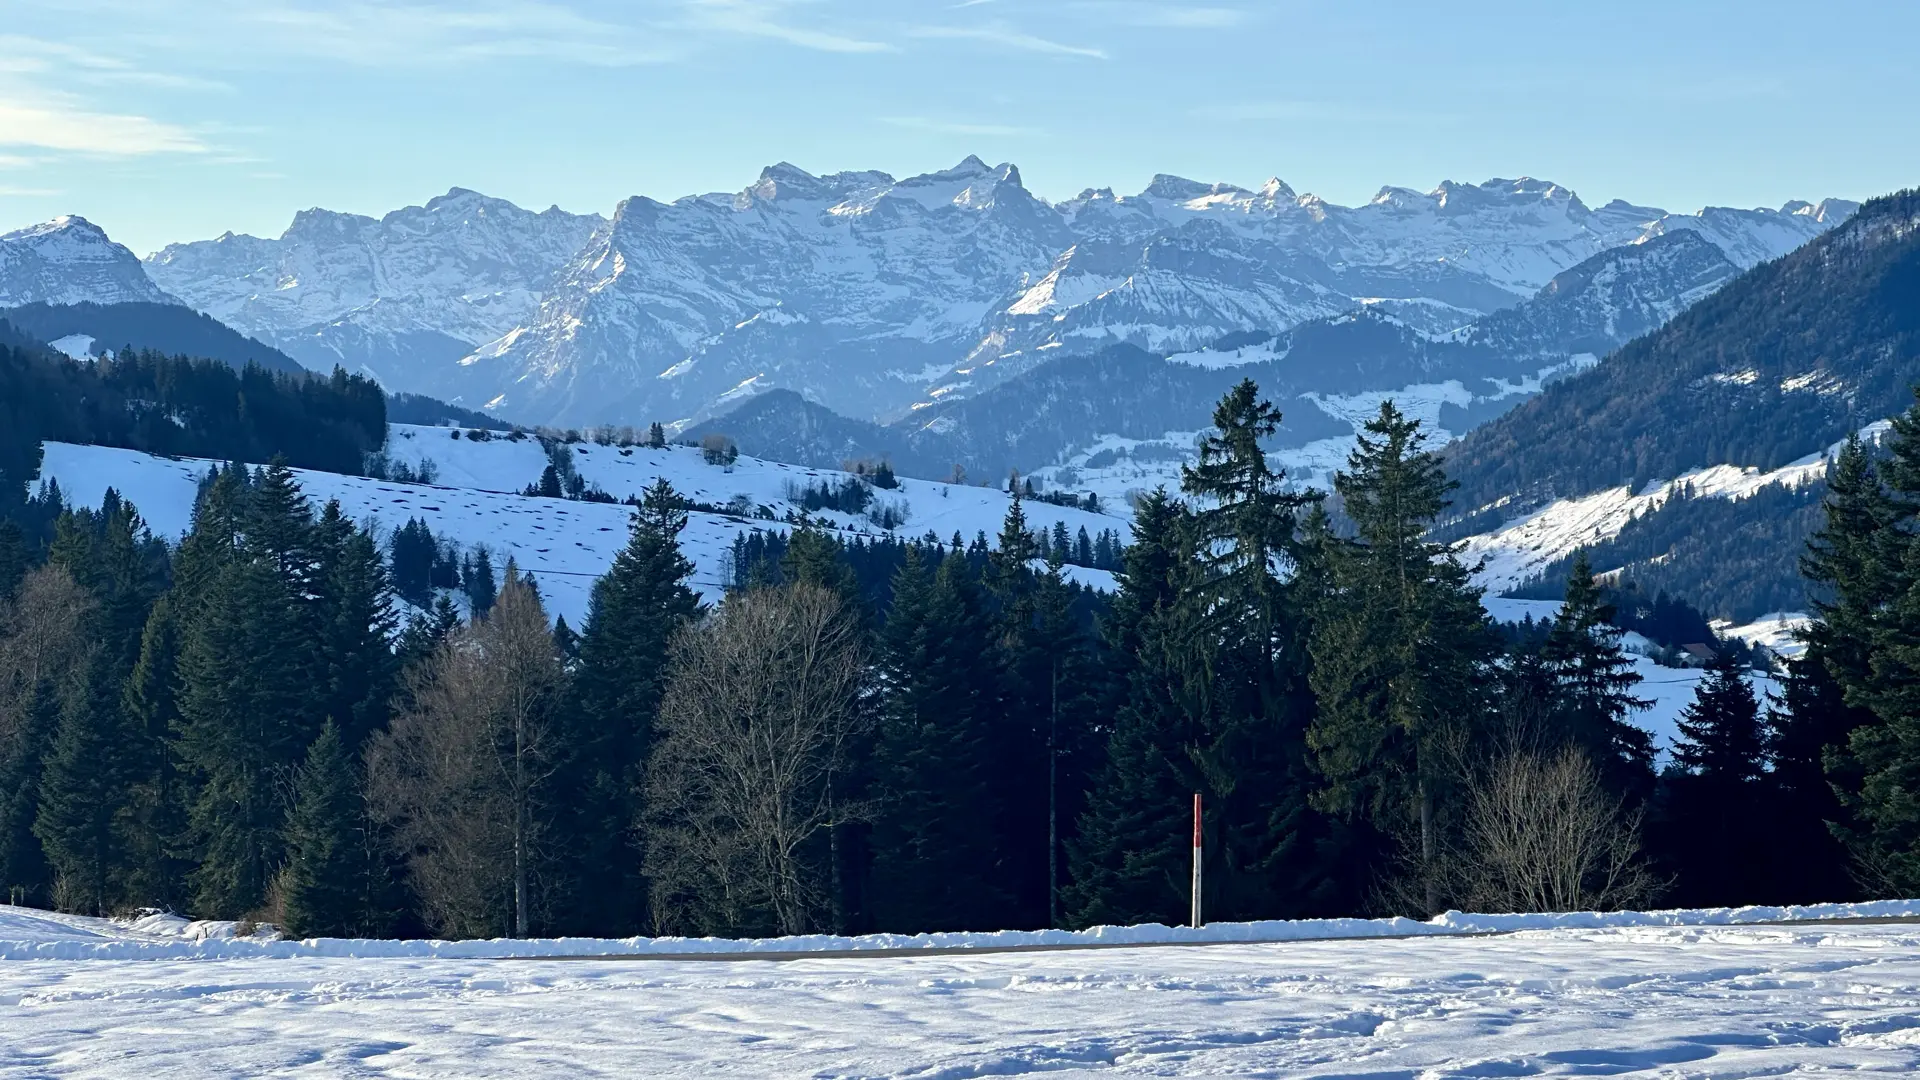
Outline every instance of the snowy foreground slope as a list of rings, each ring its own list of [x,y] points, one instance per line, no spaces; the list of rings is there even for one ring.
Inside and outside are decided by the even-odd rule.
[[[1450,916],[1414,937],[984,954],[825,957],[794,962],[410,957],[0,961],[0,1077],[711,1077],[960,1078],[1035,1074],[1424,1078],[1598,1075],[1724,1077],[1804,1075],[1905,1076],[1920,1068],[1920,928],[1909,924],[1735,925],[1736,920],[1797,915],[1914,915],[1920,903],[1850,908],[1521,918],[1554,928],[1472,937],[1476,917]],[[113,925],[0,907],[0,937],[111,941],[132,936]]]
[[[484,544],[502,568],[509,555],[536,577],[551,612],[577,627],[586,614],[591,587],[627,542],[629,506],[527,497],[516,493],[538,478],[548,459],[535,440],[474,442],[450,437],[453,429],[395,425],[387,448],[392,461],[434,462],[437,485],[410,484],[296,469],[301,487],[316,507],[336,498],[349,518],[372,523],[383,538],[415,516],[426,521],[436,535],[470,551]],[[750,516],[762,505],[783,519],[790,508],[788,486],[842,482],[847,474],[742,457],[731,470],[707,464],[697,449],[676,446],[657,450],[583,444],[571,449],[580,475],[618,499],[637,493],[664,476],[684,497],[720,506],[738,500],[749,509],[744,516],[694,512],[681,544],[696,568],[692,584],[711,601],[719,599],[733,538],[755,528],[785,532],[787,525]],[[115,448],[48,442],[41,477],[55,479],[73,504],[97,506],[109,486],[133,501],[156,536],[175,542],[188,529],[199,482],[213,463],[196,459],[171,459]],[[930,530],[946,541],[957,531],[970,542],[979,531],[996,536],[1010,501],[1002,491],[903,478],[898,490],[876,492],[876,501],[908,512],[896,535],[918,538]],[[1070,533],[1128,529],[1123,519],[1030,501],[1025,509],[1030,529],[1065,523]],[[826,512],[814,515],[849,539],[887,535],[869,517]],[[1069,566],[1072,579],[1111,590],[1110,573]]]

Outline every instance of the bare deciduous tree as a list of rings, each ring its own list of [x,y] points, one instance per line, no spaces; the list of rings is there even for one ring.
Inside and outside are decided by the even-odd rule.
[[[59,682],[86,657],[84,623],[95,602],[63,566],[48,564],[37,568],[24,577],[11,604],[0,602],[0,757],[24,736],[37,691],[43,684]]]
[[[375,815],[388,823],[407,861],[410,881],[437,930],[457,937],[498,933],[502,911],[511,911],[513,935],[528,935],[533,904],[529,881],[542,851],[541,786],[553,771],[554,731],[551,719],[563,675],[545,614],[536,596],[510,565],[501,595],[490,614],[455,633],[410,680],[412,706],[370,744],[368,755],[369,800]]]
[[[860,809],[835,800],[834,777],[844,769],[847,743],[859,724],[857,705],[865,664],[858,626],[837,595],[819,586],[800,584],[732,594],[709,620],[683,630],[672,648],[670,681],[661,706],[656,743],[648,767],[647,871],[652,884],[654,920],[661,930],[804,933],[823,907],[823,837],[834,825],[857,818]]]
[[[1656,885],[1642,856],[1639,837],[1641,815],[1607,792],[1597,769],[1576,749],[1564,749],[1550,754],[1518,749],[1497,757],[1472,778],[1466,797],[1463,845],[1458,864],[1460,899],[1482,910],[1530,912],[1615,909],[1649,897]]]

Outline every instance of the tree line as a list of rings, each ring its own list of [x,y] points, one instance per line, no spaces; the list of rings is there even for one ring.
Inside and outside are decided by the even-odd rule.
[[[902,932],[1182,920],[1187,909],[1191,796],[1203,795],[1210,919],[1616,906],[1651,901],[1738,903],[1846,898],[1908,881],[1915,819],[1900,815],[1899,679],[1858,691],[1822,671],[1880,672],[1906,643],[1883,613],[1901,580],[1920,484],[1920,419],[1909,420],[1911,471],[1874,486],[1836,474],[1834,511],[1809,565],[1838,595],[1779,700],[1764,707],[1730,651],[1703,682],[1666,769],[1633,716],[1638,680],[1590,567],[1577,560],[1553,622],[1501,628],[1486,618],[1467,566],[1429,534],[1451,487],[1417,422],[1383,404],[1327,497],[1291,489],[1260,450],[1280,416],[1248,381],[1224,397],[1180,490],[1143,498],[1110,601],[1073,586],[1014,498],[996,543],[847,544],[804,521],[777,544],[745,542],[726,598],[710,608],[687,586],[686,503],[663,481],[647,492],[579,630],[549,621],[535,583],[510,562],[476,602],[473,564],[458,573],[469,600],[454,603],[446,557],[411,523],[392,544],[303,496],[286,464],[215,472],[177,549],[152,541],[125,500],[60,513],[44,558],[0,527],[0,881],[16,899],[94,913],[161,905],[201,916],[269,920],[299,935]],[[395,577],[409,582],[411,618],[401,625]]]

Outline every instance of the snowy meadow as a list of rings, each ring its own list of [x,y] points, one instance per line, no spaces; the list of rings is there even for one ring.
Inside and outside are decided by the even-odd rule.
[[[1905,924],[1585,926],[1479,936],[1437,930],[1424,936],[1011,953],[802,959],[480,959],[425,956],[132,960],[0,959],[0,1077],[679,1077],[964,1078],[989,1076],[1214,1075],[1412,1080],[1416,1077],[1910,1075],[1920,1067],[1920,928]],[[95,921],[0,908],[0,955],[23,956],[27,945],[127,942],[146,935]]]

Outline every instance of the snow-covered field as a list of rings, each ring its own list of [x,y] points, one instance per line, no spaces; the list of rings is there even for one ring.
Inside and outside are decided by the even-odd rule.
[[[1390,1079],[1601,1075],[1682,1077],[1899,1076],[1920,1072],[1920,927],[1905,924],[1729,925],[1723,911],[1715,921],[1667,916],[1667,925],[1559,927],[1491,937],[1441,933],[1410,937],[1010,953],[760,960],[481,959],[440,957],[121,960],[0,960],[0,1077],[650,1077],[969,1078],[990,1076],[1213,1075]],[[0,907],[0,938],[75,939],[129,934],[101,924]]]
[[[484,544],[501,567],[509,556],[537,578],[550,611],[577,627],[586,614],[591,587],[627,542],[630,506],[537,498],[517,494],[538,479],[548,460],[537,441],[453,439],[452,429],[394,425],[387,450],[391,459],[414,467],[431,460],[436,484],[408,484],[297,469],[298,482],[316,507],[336,498],[350,519],[372,523],[382,537],[417,516],[439,536],[469,551]],[[681,544],[696,568],[693,583],[710,601],[719,598],[734,537],[755,528],[784,532],[789,526],[753,516],[762,505],[783,519],[792,508],[788,487],[842,482],[847,474],[743,457],[730,469],[708,464],[693,447],[621,448],[587,443],[571,449],[580,476],[617,498],[639,493],[661,476],[683,495],[706,504],[741,504],[744,515],[693,513]],[[195,459],[169,459],[121,449],[48,442],[41,477],[55,479],[75,505],[98,505],[109,486],[133,501],[155,534],[174,542],[189,529],[198,483],[213,463]],[[906,520],[892,535],[917,538],[931,531],[946,541],[957,531],[969,542],[982,530],[992,539],[1000,529],[1010,498],[998,490],[902,478],[898,490],[877,490],[875,502],[906,510]],[[1029,501],[1025,510],[1031,529],[1063,522],[1071,533],[1129,529],[1125,519]],[[848,538],[889,535],[868,517],[825,511],[813,515]],[[1111,590],[1111,574],[1071,566],[1066,572],[1076,581]]]

